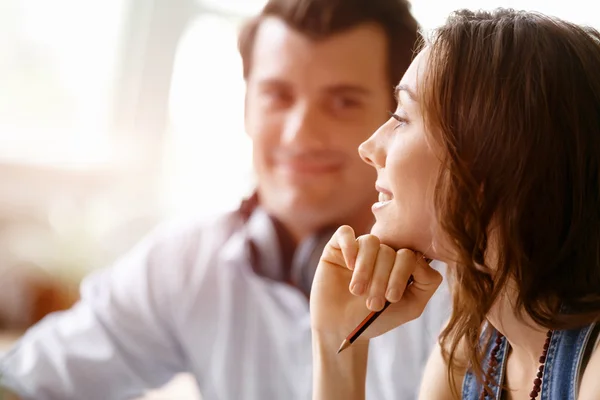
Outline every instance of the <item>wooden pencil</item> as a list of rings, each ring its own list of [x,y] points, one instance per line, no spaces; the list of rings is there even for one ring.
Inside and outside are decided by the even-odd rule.
[[[345,338],[341,344],[340,348],[338,350],[338,354],[347,348],[369,327],[391,304],[387,299],[384,306],[380,311],[373,311],[367,315],[363,321]],[[411,284],[415,278],[411,275],[407,283],[407,286]],[[427,258],[424,258],[427,263],[431,263],[431,259]]]

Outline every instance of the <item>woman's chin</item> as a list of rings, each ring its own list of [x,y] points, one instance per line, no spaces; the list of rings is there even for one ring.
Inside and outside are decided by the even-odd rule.
[[[376,222],[373,226],[370,233],[375,236],[377,236],[382,243],[393,248],[393,249],[398,250],[407,247],[403,240],[398,240],[401,238],[397,235],[396,235],[384,226]]]
[[[387,224],[376,222],[373,226],[370,233],[373,235],[378,237],[381,243],[391,247],[396,250],[403,249],[408,249],[425,253],[434,253],[433,249],[429,246],[426,248],[422,248],[417,244],[424,241],[422,240],[418,240],[416,234],[410,234],[407,232],[399,232],[396,225],[394,230]]]
[[[381,239],[383,234],[384,236],[386,230],[382,223],[378,221],[376,221],[374,225],[372,227],[370,232],[371,234],[376,236]]]

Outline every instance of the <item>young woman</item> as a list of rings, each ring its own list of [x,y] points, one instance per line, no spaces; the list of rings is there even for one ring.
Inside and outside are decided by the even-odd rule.
[[[600,398],[600,353],[596,348],[600,310],[600,32],[535,13],[498,10],[492,13],[456,11],[423,47],[397,88],[398,108],[389,120],[358,150],[363,159],[377,169],[380,201],[373,206],[376,222],[370,234],[356,238],[349,227],[340,227],[323,253],[311,294],[311,315],[313,327],[314,399],[363,399],[368,339],[418,317],[443,278],[424,261],[425,257],[447,261],[453,293],[453,313],[426,368],[421,385],[421,399],[515,399],[596,400]],[[335,354],[341,341],[365,316],[365,303],[370,310],[381,310],[386,299],[393,303],[361,337],[343,353]],[[415,282],[405,286],[411,274]]]

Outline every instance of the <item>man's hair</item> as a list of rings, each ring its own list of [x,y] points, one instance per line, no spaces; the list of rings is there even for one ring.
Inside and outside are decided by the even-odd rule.
[[[480,332],[493,305],[513,286],[517,292],[511,299],[516,309],[546,329],[572,329],[597,321],[600,312],[600,32],[536,13],[499,9],[493,12],[474,12],[463,10],[454,13],[445,25],[439,28],[426,46],[429,55],[418,93],[429,137],[442,156],[442,166],[434,195],[438,220],[443,233],[450,239],[458,261],[450,271],[455,277],[453,313],[440,339],[449,366],[460,365],[454,357],[456,348],[465,348],[469,363],[483,383]]]
[[[268,17],[275,17],[284,21],[289,27],[314,40],[321,40],[366,23],[374,23],[383,29],[387,37],[388,47],[388,77],[390,84],[390,94],[393,98],[393,89],[399,82],[412,60],[416,43],[419,36],[419,27],[410,10],[410,4],[405,0],[270,0],[259,14],[247,22],[242,29],[239,36],[238,47],[242,58],[244,79],[248,78],[252,65],[252,56],[256,33],[262,21]]]

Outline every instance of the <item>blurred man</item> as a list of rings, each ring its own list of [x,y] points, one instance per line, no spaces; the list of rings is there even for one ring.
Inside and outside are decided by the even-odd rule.
[[[260,14],[243,29],[239,40],[247,86],[245,120],[247,133],[253,141],[254,166],[258,180],[256,194],[242,203],[239,211],[187,226],[162,227],[112,267],[84,280],[81,301],[67,312],[52,315],[30,330],[3,362],[5,384],[23,397],[34,399],[122,399],[137,396],[148,388],[160,387],[180,371],[194,374],[204,399],[257,400],[309,399],[311,395],[311,342],[308,299],[313,273],[324,245],[339,224],[349,224],[360,234],[368,232],[374,220],[370,208],[377,199],[374,170],[360,160],[356,148],[387,119],[387,111],[395,108],[392,91],[410,63],[418,28],[404,0],[271,0]],[[441,291],[421,318],[373,342],[370,353],[368,395],[369,399],[414,399],[426,358],[448,313],[447,291]]]

